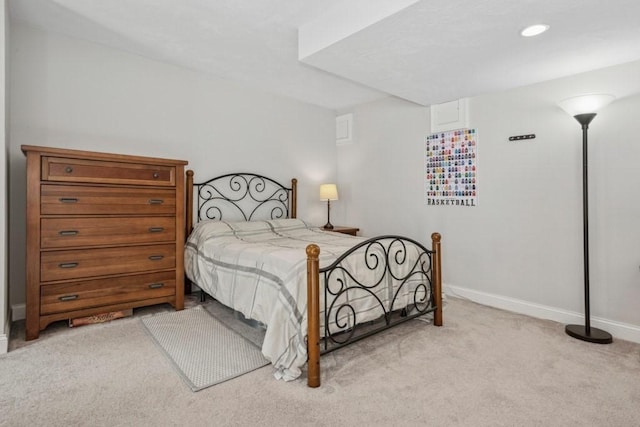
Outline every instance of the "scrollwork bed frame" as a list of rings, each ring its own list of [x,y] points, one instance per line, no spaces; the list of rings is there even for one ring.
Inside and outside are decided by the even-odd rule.
[[[417,317],[432,313],[434,326],[443,325],[441,286],[441,237],[439,233],[432,233],[432,249],[428,249],[414,239],[393,235],[378,236],[362,241],[341,255],[331,264],[320,268],[319,263],[320,248],[315,243],[306,247],[307,263],[307,318],[308,322],[307,341],[308,362],[307,379],[309,387],[320,387],[320,355],[324,354]],[[251,173],[237,173],[222,175],[201,183],[194,183],[194,171],[188,170],[186,181],[186,236],[193,230],[193,221],[230,219],[246,221],[264,219],[296,218],[297,206],[297,179],[291,179],[291,187],[287,187],[267,177]],[[377,321],[359,323],[356,312],[348,301],[355,294],[367,294],[378,303],[379,316]],[[365,281],[346,267],[352,257],[364,257],[364,262],[368,269],[375,272],[373,279],[369,273]],[[402,307],[395,307],[401,290],[411,285],[412,303]],[[380,298],[380,289],[396,289],[388,298]]]

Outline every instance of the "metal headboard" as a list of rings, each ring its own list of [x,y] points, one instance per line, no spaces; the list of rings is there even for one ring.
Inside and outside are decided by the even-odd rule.
[[[291,181],[291,187],[287,187],[272,179],[264,176],[252,173],[232,173],[218,176],[201,183],[193,183],[193,177],[195,173],[190,169],[186,173],[187,196],[186,205],[186,221],[187,235],[192,231],[193,221],[212,220],[244,221],[287,218],[296,218],[297,188],[297,181],[294,177]],[[194,208],[196,214],[194,218]]]

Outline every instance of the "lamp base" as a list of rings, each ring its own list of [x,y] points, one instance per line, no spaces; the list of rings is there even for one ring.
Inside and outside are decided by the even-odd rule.
[[[333,230],[334,228],[334,227],[329,221],[323,228],[327,230]]]
[[[570,336],[574,338],[589,342],[601,344],[609,344],[613,342],[612,335],[607,332],[597,328],[590,327],[590,332],[588,335],[586,332],[586,327],[583,325],[567,325],[565,328],[565,332]]]

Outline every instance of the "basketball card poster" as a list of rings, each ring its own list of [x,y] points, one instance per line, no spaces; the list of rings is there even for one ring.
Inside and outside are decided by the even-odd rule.
[[[478,177],[477,173],[478,151],[478,134],[476,129],[460,129],[456,130],[435,133],[427,136],[425,144],[425,185],[426,205],[431,206],[441,205],[454,206],[477,206],[478,196]]]

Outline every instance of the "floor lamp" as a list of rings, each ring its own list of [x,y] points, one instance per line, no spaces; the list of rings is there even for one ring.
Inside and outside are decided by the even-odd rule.
[[[612,95],[600,94],[590,94],[569,98],[560,102],[559,106],[578,121],[582,127],[583,143],[582,147],[583,161],[583,213],[584,289],[585,325],[566,325],[565,332],[573,338],[594,343],[607,344],[612,342],[612,336],[608,332],[590,326],[589,267],[588,196],[587,141],[589,125],[596,115],[597,111],[612,102],[614,98]]]

